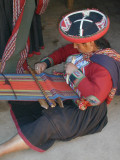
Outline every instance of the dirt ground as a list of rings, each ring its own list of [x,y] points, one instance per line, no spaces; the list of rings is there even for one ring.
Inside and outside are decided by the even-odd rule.
[[[108,107],[108,123],[106,127],[99,133],[92,135],[81,137],[68,142],[56,142],[49,150],[44,153],[40,153],[30,149],[25,151],[21,151],[16,153],[12,153],[1,158],[0,160],[23,160],[21,159],[28,160],[115,160],[120,160],[120,96],[115,96],[112,102]],[[116,49],[116,51],[120,53],[120,0],[99,0],[101,1],[95,0],[74,0],[74,6],[70,11],[66,6],[66,0],[50,0],[49,6],[46,11],[42,16],[42,21],[43,33],[45,48],[44,50],[41,50],[41,56],[35,56],[29,59],[29,64],[34,68],[34,63],[38,61],[42,58],[48,55],[58,48],[68,43],[68,42],[63,39],[60,35],[58,31],[58,24],[60,17],[69,12],[74,10],[78,10],[88,8],[97,8],[105,13],[109,16],[111,23],[109,31],[106,36],[106,37],[110,42],[112,48]],[[0,104],[0,143],[1,143],[10,138],[17,133],[17,131],[14,124],[10,114],[10,109],[6,101],[1,101]],[[51,73],[54,68],[58,71],[63,71],[63,64],[61,64],[46,70],[46,72]]]

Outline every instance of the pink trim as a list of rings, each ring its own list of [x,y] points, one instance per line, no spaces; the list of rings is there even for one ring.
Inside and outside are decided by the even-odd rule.
[[[103,28],[105,29],[96,34],[92,36],[84,38],[79,38],[81,37],[77,38],[76,36],[72,37],[72,35],[70,38],[70,36],[63,33],[60,27],[60,24],[59,27],[59,31],[62,37],[68,41],[72,42],[73,43],[86,43],[92,41],[94,41],[100,38],[104,35],[105,35],[109,28],[110,22],[108,17],[107,20],[108,18],[108,23],[106,28]]]
[[[46,47],[42,46],[41,49],[44,49]]]
[[[15,49],[15,45],[16,39],[18,33],[19,27],[21,23],[23,15],[24,10],[25,0],[21,0],[21,4],[20,6],[19,5],[19,3],[15,3],[17,1],[14,1],[14,8],[15,7],[18,7],[18,8],[16,8],[16,10],[21,6],[20,11],[20,16],[19,14],[17,18],[16,15],[15,17],[16,12],[14,9],[13,12],[15,11],[15,13],[13,13],[13,17],[14,15],[13,20],[17,21],[16,22],[11,35],[10,38],[9,38],[4,51],[2,58],[1,72],[3,72],[5,67],[6,62],[13,54]],[[16,6],[17,4],[18,6]],[[16,19],[18,20],[15,20]]]
[[[40,14],[44,13],[48,5],[49,1],[50,0],[38,0],[37,3],[36,13],[39,14]]]
[[[33,54],[37,55],[41,55],[41,53],[39,52],[33,52],[29,54],[28,53],[28,57],[31,57],[35,55]]]
[[[15,116],[12,110],[12,108],[10,104],[9,103],[10,108],[10,112],[16,127],[18,131],[18,133],[28,146],[32,149],[39,152],[45,152],[45,150],[43,150],[31,144],[26,138],[23,134],[20,128]]]
[[[38,14],[42,13],[41,12],[41,10],[43,6],[43,0],[38,0],[37,4],[38,3],[37,5],[36,12]]]

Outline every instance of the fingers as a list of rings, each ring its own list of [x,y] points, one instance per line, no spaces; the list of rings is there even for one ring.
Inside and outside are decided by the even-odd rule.
[[[73,73],[77,68],[74,64],[70,63],[66,63],[68,64],[65,64],[65,71],[67,75],[69,75]]]
[[[70,63],[66,63],[65,66],[65,71],[67,75],[71,75],[70,74],[69,71],[70,73],[69,69]]]
[[[43,72],[46,68],[47,66],[45,62],[41,62],[43,63],[39,63],[35,64],[35,70],[37,74],[39,74]]]
[[[39,64],[35,64],[35,70],[37,74],[40,74],[41,72],[41,68],[40,70]]]

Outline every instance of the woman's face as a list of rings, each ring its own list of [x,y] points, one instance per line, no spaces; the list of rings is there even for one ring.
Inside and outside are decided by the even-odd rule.
[[[92,42],[82,43],[74,43],[74,49],[75,47],[78,51],[79,52],[84,53],[88,53],[93,52],[98,50],[97,46],[95,44],[93,40]]]

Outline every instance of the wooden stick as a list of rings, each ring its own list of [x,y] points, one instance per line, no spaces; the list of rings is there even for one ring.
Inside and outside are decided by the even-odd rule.
[[[57,103],[58,103],[61,108],[64,108],[63,102],[59,96],[58,98],[56,98]]]
[[[73,8],[74,0],[67,0],[68,9],[72,9]]]
[[[39,99],[38,102],[40,103],[41,107],[42,107],[46,109],[50,108],[49,107],[49,106],[46,101],[45,99]]]
[[[45,91],[39,82],[33,71],[30,67],[29,65],[28,68],[28,69],[31,74],[33,77],[35,81],[39,88],[42,92],[49,104],[52,108],[56,106],[55,100],[54,102],[50,99],[49,98]]]

